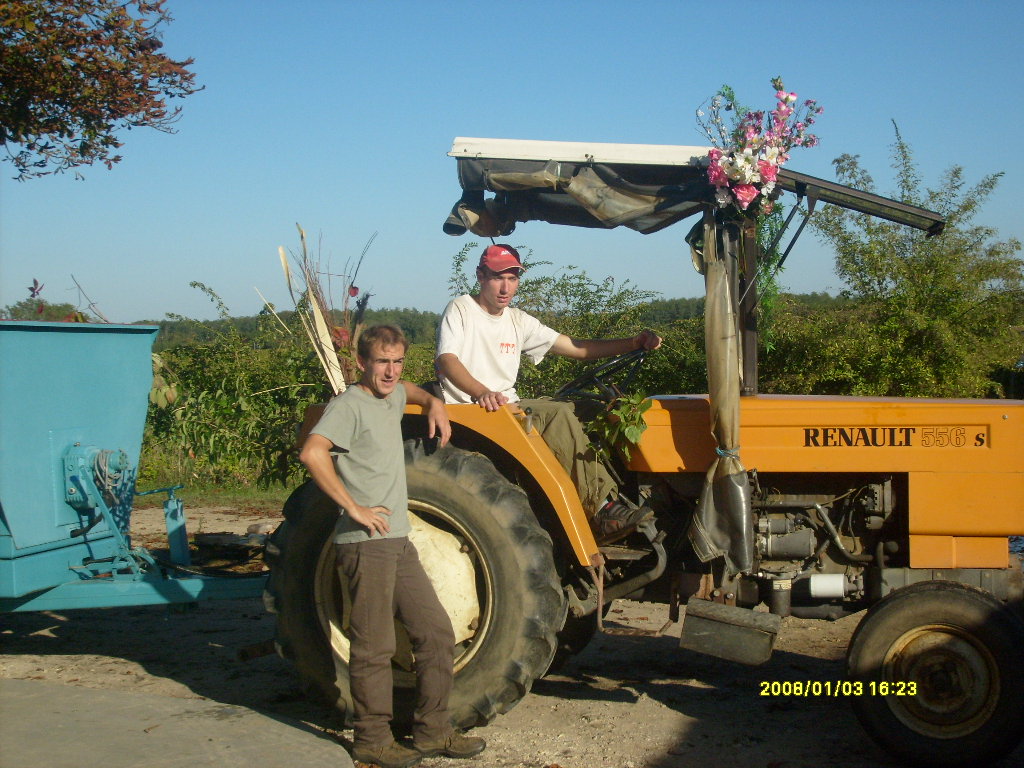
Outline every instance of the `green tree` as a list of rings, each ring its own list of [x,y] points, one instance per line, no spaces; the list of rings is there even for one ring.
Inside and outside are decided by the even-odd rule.
[[[7,306],[0,310],[0,318],[15,320],[40,321],[52,321],[79,320],[80,312],[74,305],[67,303],[52,304],[41,300],[42,299],[29,298]]]
[[[647,304],[642,317],[643,323],[659,325],[666,324],[679,320],[704,316],[704,297],[693,298],[655,299]]]
[[[1008,367],[1021,354],[1019,326],[1024,322],[1024,264],[1018,255],[1022,244],[1014,238],[999,240],[997,230],[973,222],[1003,174],[990,174],[974,185],[967,185],[961,166],[953,166],[942,175],[938,188],[924,188],[910,149],[897,130],[892,154],[897,184],[896,199],[942,213],[947,222],[944,234],[930,238],[907,227],[828,205],[812,221],[815,230],[836,249],[836,269],[853,304],[817,318],[819,328],[788,329],[793,362],[812,360],[818,369],[827,363],[802,346],[815,336],[837,355],[822,372],[824,382],[845,382],[846,393],[866,395],[976,397],[1000,394],[990,375],[999,367]],[[834,161],[838,182],[873,192],[873,178],[860,166],[858,156],[842,155]]]
[[[194,74],[187,69],[194,60],[177,61],[161,53],[160,27],[173,19],[164,8],[166,0],[7,0],[0,4],[0,140],[21,181],[99,162],[110,168],[122,158],[114,153],[123,144],[115,136],[119,128],[150,127],[170,133],[181,107],[168,108],[167,101],[195,93]]]

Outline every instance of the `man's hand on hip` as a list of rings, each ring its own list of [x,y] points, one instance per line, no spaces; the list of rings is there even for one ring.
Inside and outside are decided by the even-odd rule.
[[[391,514],[390,510],[382,506],[366,507],[355,505],[351,508],[346,510],[347,514],[354,520],[368,529],[372,538],[376,532],[383,536],[391,530],[387,517]]]

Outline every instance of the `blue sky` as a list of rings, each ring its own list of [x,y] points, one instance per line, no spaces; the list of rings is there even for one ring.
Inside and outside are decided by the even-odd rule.
[[[20,183],[12,180],[13,166],[0,162],[0,307],[22,300],[33,278],[45,283],[44,299],[78,304],[72,274],[110,320],[126,322],[176,313],[199,318],[213,317],[213,306],[188,283],[201,280],[220,294],[235,315],[254,314],[262,304],[253,287],[284,309],[289,306],[276,248],[298,249],[296,222],[305,228],[324,261],[338,271],[378,232],[358,280],[376,307],[406,306],[439,312],[446,301],[451,258],[468,239],[443,235],[440,226],[460,192],[448,151],[455,136],[690,145],[702,144],[693,111],[725,82],[750,106],[771,107],[770,77],[781,74],[789,90],[823,103],[819,148],[794,151],[789,168],[832,179],[831,159],[842,153],[858,153],[883,194],[891,192],[890,150],[894,119],[914,151],[926,184],[936,185],[943,169],[963,164],[969,183],[998,170],[1006,175],[979,219],[1006,236],[1024,237],[1018,201],[1024,191],[1024,167],[1018,134],[1024,122],[1019,30],[1024,27],[1024,6],[1015,2],[859,2],[855,3],[523,2],[168,0],[175,22],[164,30],[165,51],[176,58],[195,57],[194,70],[206,90],[187,99],[176,135],[138,129],[124,134],[123,161],[112,170],[86,167],[84,182],[68,174]],[[596,279],[609,275],[670,297],[702,295],[701,279],[691,269],[680,226],[647,237],[627,230],[593,231],[528,222],[506,239],[555,264],[583,266]],[[793,291],[839,290],[831,252],[806,232],[781,279]]]

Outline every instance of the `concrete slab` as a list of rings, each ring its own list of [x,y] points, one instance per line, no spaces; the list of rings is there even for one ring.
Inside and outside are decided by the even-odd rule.
[[[0,768],[81,768],[83,764],[122,768],[144,765],[148,768],[197,768],[210,765],[219,768],[247,768],[310,764],[340,768],[352,768],[351,756],[334,739],[299,721],[273,717],[242,707],[205,700],[176,698],[70,686],[46,681],[0,679]]]

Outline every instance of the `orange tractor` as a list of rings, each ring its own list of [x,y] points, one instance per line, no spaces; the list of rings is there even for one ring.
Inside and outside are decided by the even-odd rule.
[[[510,406],[491,414],[473,405],[449,406],[454,432],[450,446],[439,450],[422,438],[421,416],[410,408],[406,455],[414,540],[455,628],[458,643],[452,709],[460,726],[482,725],[515,705],[552,663],[579,651],[602,626],[602,614],[616,597],[665,602],[682,625],[681,646],[748,664],[767,662],[784,616],[833,619],[867,609],[848,647],[848,680],[811,682],[819,687],[842,685],[866,731],[885,748],[907,761],[934,766],[983,764],[1012,750],[1024,734],[1024,583],[1020,556],[1010,553],[1009,538],[1024,532],[1024,401],[775,396],[757,394],[756,281],[759,254],[751,227],[716,217],[699,158],[707,148],[458,139],[453,146],[463,193],[444,226],[450,234],[505,235],[519,220],[653,232],[688,217],[704,217],[691,234],[707,283],[709,394],[652,395],[641,440],[617,467],[623,490],[651,505],[657,515],[615,546],[597,546],[570,479],[532,426],[530,415]],[[295,491],[285,507],[286,520],[268,543],[268,605],[278,613],[278,646],[310,685],[345,710],[349,707],[345,589],[337,580],[330,537],[337,509],[310,482]],[[777,185],[798,198],[792,213],[827,202],[939,235],[945,222],[935,213],[784,169]],[[633,353],[597,366],[559,391],[558,396],[611,402],[643,355]],[[408,644],[395,655],[396,686],[412,685]]]

